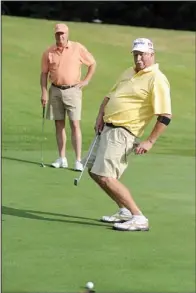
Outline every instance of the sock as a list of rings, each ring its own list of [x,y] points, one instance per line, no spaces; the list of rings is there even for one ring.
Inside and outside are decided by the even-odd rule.
[[[120,212],[122,212],[124,214],[131,214],[131,213],[127,208],[123,207],[124,208],[120,208]]]
[[[146,220],[147,220],[145,216],[142,214],[140,215],[133,215],[134,219],[138,220],[136,221],[141,221],[142,222]]]

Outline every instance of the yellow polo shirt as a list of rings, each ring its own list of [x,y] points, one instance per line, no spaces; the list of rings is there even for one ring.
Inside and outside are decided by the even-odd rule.
[[[135,136],[140,137],[142,136],[145,128],[152,119],[154,115],[165,114],[171,114],[171,109],[170,86],[166,77],[159,69],[159,64],[155,64],[136,73],[134,68],[130,68],[125,71],[111,90],[107,97],[110,98],[104,110],[104,122],[111,123],[117,126],[123,126],[132,132]]]

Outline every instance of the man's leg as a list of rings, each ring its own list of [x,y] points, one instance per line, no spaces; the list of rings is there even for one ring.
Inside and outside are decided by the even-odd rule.
[[[144,216],[139,208],[133,199],[130,192],[118,179],[120,178],[127,166],[127,156],[131,153],[135,141],[135,137],[128,134],[127,135],[127,131],[120,128],[111,129],[111,128],[104,127],[101,136],[100,144],[98,149],[94,163],[90,171],[90,174],[93,180],[121,207],[123,206],[125,208],[129,211],[129,219],[126,220],[124,224],[118,223],[114,224],[114,228],[120,230],[126,230],[131,231],[140,230],[148,230],[148,220]],[[117,220],[123,219],[119,216]],[[113,222],[117,222],[114,216],[114,220]],[[112,222],[110,220],[107,222]]]
[[[66,140],[65,125],[65,121],[63,120],[55,120],[56,134],[56,138],[58,149],[60,159],[61,158],[65,158],[65,154],[66,150],[65,151],[66,145]]]
[[[80,121],[78,120],[70,120],[71,134],[72,145],[74,149],[76,157],[76,160],[80,162],[81,161],[81,157],[82,141],[82,137],[80,125]]]
[[[56,138],[59,155],[59,157],[56,161],[51,164],[54,168],[67,168],[68,166],[67,160],[65,157],[66,136],[65,131],[65,119],[66,113],[64,107],[64,105],[62,99],[62,90],[51,85],[50,89],[49,90],[49,99],[47,107],[47,111],[46,118],[50,120],[54,120],[55,122]]]
[[[97,175],[93,174],[92,178],[97,182],[104,191],[106,191],[109,196],[118,204],[118,202],[129,210],[132,215],[129,219],[127,216],[127,220],[123,217],[119,215],[119,217],[115,217],[116,215],[110,217],[112,220],[108,219],[104,220],[108,222],[113,222],[115,223],[113,227],[113,228],[117,230],[128,231],[148,231],[149,229],[148,219],[143,215],[139,208],[136,204],[131,195],[128,189],[121,183],[116,179]],[[119,220],[123,220],[124,223],[120,223],[123,222]],[[109,217],[105,217],[105,218],[109,218]]]
[[[80,125],[81,116],[82,104],[82,90],[74,87],[72,87],[72,88],[65,91],[63,99],[64,101],[65,108],[66,108],[69,119],[71,131],[71,138],[73,149],[74,149],[76,158],[74,170],[83,171],[83,166],[81,162],[82,141],[82,137]]]
[[[121,204],[121,202],[115,197],[114,196],[110,189],[105,185],[101,183],[100,179],[98,178],[100,177],[90,172],[90,168],[88,171],[88,172],[90,176],[104,191],[110,196],[112,200],[114,200],[116,204],[117,204],[119,208],[124,208],[123,204]]]
[[[136,204],[132,197],[130,192],[129,191],[121,182],[114,178],[112,178],[101,176],[94,174],[90,173],[91,176],[93,180],[95,180],[104,191],[117,203],[119,207],[126,207],[132,214],[133,215],[142,215],[142,213],[139,208]]]
[[[141,213],[138,208],[134,202],[128,189],[115,178],[120,178],[127,166],[127,158],[128,154],[132,151],[135,140],[135,137],[130,135],[126,130],[118,128],[115,129],[105,126],[101,134],[101,138],[97,154],[93,165],[91,170],[89,170],[89,174],[94,181],[115,201],[120,208],[126,207],[131,213],[130,206],[134,212],[139,214]],[[108,174],[105,176],[103,175]]]

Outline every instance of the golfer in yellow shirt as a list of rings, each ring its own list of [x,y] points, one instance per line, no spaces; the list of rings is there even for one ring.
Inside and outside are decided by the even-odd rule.
[[[95,132],[101,132],[96,148],[90,159],[88,165],[89,174],[94,181],[115,201],[119,208],[118,212],[111,216],[105,216],[100,220],[107,222],[114,223],[114,229],[128,231],[149,231],[149,222],[135,202],[130,192],[119,180],[128,165],[127,159],[130,153],[134,151],[137,154],[143,154],[149,151],[153,146],[159,137],[169,124],[171,119],[171,109],[170,86],[166,76],[159,70],[159,65],[155,63],[155,56],[153,44],[151,40],[144,38],[138,38],[133,43],[132,52],[135,66],[127,69],[120,77],[109,93],[104,99],[100,107],[95,126]],[[146,127],[155,115],[156,117],[156,122],[151,132],[146,140],[139,143],[138,140],[143,134]]]

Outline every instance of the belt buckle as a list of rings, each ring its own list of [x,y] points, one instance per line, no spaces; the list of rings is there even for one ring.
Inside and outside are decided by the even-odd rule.
[[[71,88],[71,85],[70,85],[63,86],[63,89],[65,90]]]

